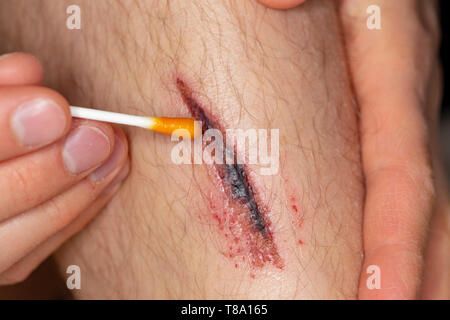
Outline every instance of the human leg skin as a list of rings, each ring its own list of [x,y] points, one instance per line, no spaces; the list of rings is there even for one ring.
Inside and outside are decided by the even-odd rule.
[[[23,1],[0,1],[2,51],[22,50],[35,54],[40,58],[48,75],[47,84],[61,92],[72,104],[143,115],[189,116],[190,112],[180,82],[184,83],[200,106],[223,128],[279,128],[280,167],[276,175],[262,176],[257,165],[250,165],[245,169],[270,236],[262,236],[251,228],[248,210],[233,200],[222,190],[215,171],[208,165],[175,165],[170,156],[174,143],[165,137],[139,129],[127,128],[132,158],[130,175],[117,196],[87,228],[63,246],[55,255],[62,270],[73,263],[81,266],[84,286],[77,296],[86,298],[356,298],[362,258],[361,228],[363,189],[359,151],[357,113],[350,86],[336,10],[330,1],[311,1],[288,13],[266,9],[257,3],[238,1],[223,2],[99,1],[75,1],[82,11],[82,30],[65,29],[65,9],[71,2],[42,0],[31,3]],[[229,219],[229,207],[238,212],[236,224]],[[270,255],[265,249],[270,241]]]

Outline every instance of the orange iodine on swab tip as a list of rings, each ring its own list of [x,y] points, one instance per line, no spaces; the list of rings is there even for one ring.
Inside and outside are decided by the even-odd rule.
[[[201,128],[200,123],[195,121],[194,119],[186,118],[153,117],[136,116],[100,110],[70,106],[71,115],[77,118],[88,119],[107,122],[141,127],[165,134],[171,135],[174,134],[179,137],[194,139],[196,137],[201,133]],[[190,136],[186,136],[188,132]],[[179,129],[185,129],[183,130],[177,130]]]
[[[189,133],[189,137],[192,139],[199,135],[201,129],[194,119],[188,118],[181,118],[159,117],[149,117],[151,123],[148,128],[154,131],[169,135],[175,134],[177,136],[182,137],[186,137],[186,133]],[[182,130],[175,131],[179,129]]]

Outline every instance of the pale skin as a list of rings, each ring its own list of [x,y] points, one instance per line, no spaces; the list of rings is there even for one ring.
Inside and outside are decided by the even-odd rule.
[[[310,1],[295,10],[272,11],[252,2],[196,4],[179,1],[169,5],[146,2],[117,2],[116,6],[99,0],[85,12],[83,34],[63,33],[55,25],[64,22],[64,3],[36,2],[46,19],[33,20],[33,10],[23,10],[28,1],[0,2],[0,12],[9,12],[1,20],[12,29],[2,28],[2,36],[15,30],[2,49],[26,51],[38,55],[46,72],[46,85],[62,93],[72,104],[101,106],[113,111],[181,116],[189,115],[172,80],[182,75],[202,97],[202,102],[230,128],[280,128],[280,172],[273,177],[254,176],[270,209],[276,243],[286,266],[281,270],[268,264],[260,269],[225,255],[227,242],[209,215],[210,209],[204,189],[213,188],[203,166],[181,167],[169,162],[171,143],[164,137],[137,129],[124,128],[130,142],[131,173],[119,192],[118,188],[128,169],[126,147],[112,171],[95,188],[87,176],[109,157],[110,152],[93,168],[87,169],[75,176],[65,174],[66,167],[39,170],[39,175],[24,172],[30,183],[9,183],[13,188],[2,205],[4,243],[18,243],[0,262],[3,284],[21,281],[44,259],[65,242],[55,256],[62,272],[72,263],[81,266],[85,286],[77,295],[82,298],[381,298],[448,298],[448,202],[436,152],[429,154],[425,147],[435,129],[440,94],[428,90],[439,90],[435,76],[435,46],[411,43],[418,38],[405,37],[402,28],[410,30],[414,6],[398,17],[385,17],[384,26],[388,31],[375,39],[357,26],[359,9],[343,2],[338,17],[332,2]],[[20,54],[0,59],[0,85],[15,87],[0,96],[12,102],[34,95],[53,98],[66,116],[66,127],[47,147],[23,150],[12,137],[3,149],[8,161],[0,163],[2,169],[16,172],[14,165],[25,167],[21,154],[33,155],[42,166],[61,152],[70,127],[66,101],[52,90],[42,88],[42,66],[31,56]],[[383,274],[382,289],[373,292],[365,287],[367,265],[379,265]],[[125,146],[127,142],[119,129],[89,121],[114,142],[114,129]],[[351,76],[347,74],[344,47],[339,39],[339,18],[344,24]],[[117,190],[118,195],[89,226],[71,240],[65,241],[92,219]],[[416,72],[407,78],[399,72],[380,73],[379,63],[388,70],[398,68],[398,57],[402,57],[402,69]],[[266,5],[284,9],[298,5],[300,1],[264,1]],[[430,30],[423,38],[434,43],[433,10],[427,8]],[[42,28],[44,34],[39,43],[34,41],[33,30]],[[13,27],[18,13],[30,24]],[[406,43],[397,50],[398,41],[392,30],[397,30]],[[418,68],[413,58],[418,46],[422,49]],[[434,262],[426,266],[423,254],[428,240],[427,256]],[[406,87],[391,92],[392,82]],[[360,110],[353,102],[352,81]],[[292,210],[292,200],[300,209],[300,216]],[[24,237],[23,227],[37,231]],[[3,103],[11,110],[21,103]],[[392,54],[377,54],[387,46]],[[112,180],[115,186],[102,193]],[[410,92],[421,92],[421,100]],[[12,133],[3,128],[2,137]],[[110,15],[101,16],[108,6]],[[58,61],[52,56],[57,47]],[[420,279],[425,268],[425,283]]]

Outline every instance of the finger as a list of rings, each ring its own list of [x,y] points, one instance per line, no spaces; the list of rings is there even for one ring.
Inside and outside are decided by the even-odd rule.
[[[59,139],[65,135],[70,127],[71,117],[67,101],[57,93],[49,89],[41,87],[2,87],[0,91],[0,161],[21,155],[49,144]]]
[[[260,3],[268,7],[276,9],[287,9],[295,7],[305,2],[307,0],[258,0]]]
[[[96,174],[103,175],[107,173],[100,182],[93,182],[90,178],[86,178],[81,181],[68,190],[37,207],[4,222],[0,226],[0,240],[2,244],[13,243],[15,245],[2,245],[2,253],[0,256],[0,273],[6,270],[30,253],[45,241],[62,230],[72,222],[97,199],[105,188],[118,174],[120,170],[125,164],[127,157],[127,150],[126,143],[123,136],[117,138],[116,147],[111,157],[103,166],[96,170]],[[24,230],[30,231],[24,234]]]
[[[429,32],[417,16],[416,1],[394,1],[385,0],[377,2],[382,14],[382,30],[371,31],[365,27],[366,9],[371,5],[372,1],[342,1],[341,14],[355,90],[361,110],[360,126],[363,167],[366,180],[366,193],[363,230],[365,257],[360,283],[359,298],[415,298],[420,288],[425,244],[434,198],[434,189],[431,166],[428,155],[427,125],[422,104],[428,75],[435,55],[437,36]],[[381,273],[381,288],[373,291],[366,285],[369,275],[366,271],[370,265],[378,266]]]
[[[29,54],[18,52],[20,53],[11,53],[0,56],[0,86],[12,86],[35,85],[40,85],[43,80],[43,70],[41,65],[37,58]]]
[[[110,155],[115,143],[113,130],[110,125],[93,121],[81,120],[74,120],[72,129],[67,137],[41,150],[7,161],[0,163],[0,194],[4,195],[0,200],[0,222],[38,205],[60,193],[87,175],[102,164]],[[101,179],[95,174],[91,174],[90,179],[95,182]]]
[[[48,257],[70,238],[81,230],[98,214],[117,192],[120,189],[122,182],[126,177],[129,171],[129,165],[127,162],[119,173],[108,185],[94,202],[67,226],[46,240],[30,253],[12,266],[0,275],[0,285],[9,285],[23,281]]]

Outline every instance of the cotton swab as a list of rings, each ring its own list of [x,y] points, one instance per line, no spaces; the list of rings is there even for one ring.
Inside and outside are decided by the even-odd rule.
[[[86,108],[74,106],[70,106],[71,116],[78,118],[87,119],[113,123],[134,126],[140,127],[165,134],[171,135],[173,133],[178,136],[184,136],[184,133],[173,132],[178,129],[184,129],[188,131],[192,140],[194,138],[200,133],[201,129],[195,120],[190,118],[180,118],[158,117],[137,116],[112,112]]]

